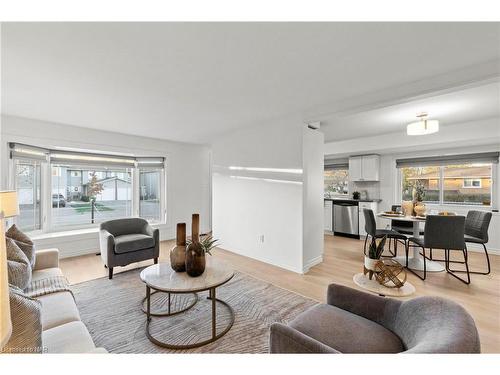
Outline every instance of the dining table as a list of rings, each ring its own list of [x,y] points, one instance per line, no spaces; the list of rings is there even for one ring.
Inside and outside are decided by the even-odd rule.
[[[395,220],[409,222],[413,223],[413,237],[420,237],[420,224],[425,222],[425,217],[401,215],[397,214],[389,214],[382,212],[376,215],[382,219],[391,220]],[[409,255],[407,267],[413,270],[424,271],[424,259],[419,247],[417,246],[412,247],[412,253]],[[437,262],[426,259],[426,272],[441,272],[445,270],[444,266]],[[399,263],[404,266],[406,265],[406,256],[399,256],[392,258]]]

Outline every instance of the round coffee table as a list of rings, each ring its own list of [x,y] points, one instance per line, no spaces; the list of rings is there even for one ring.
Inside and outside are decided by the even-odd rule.
[[[150,266],[141,271],[140,276],[141,280],[146,284],[146,296],[142,302],[143,310],[147,316],[146,334],[149,340],[159,346],[171,349],[190,349],[199,347],[215,341],[227,333],[234,323],[234,313],[230,305],[216,297],[216,288],[220,287],[233,278],[234,274],[233,269],[228,266],[226,262],[207,256],[205,273],[197,277],[191,277],[185,272],[175,272],[171,267],[169,263],[161,263]],[[187,311],[195,305],[198,300],[197,292],[208,291],[211,302],[211,338],[194,343],[183,345],[174,344],[161,341],[153,336],[150,331],[150,324],[153,316],[160,317],[167,317]],[[193,302],[183,309],[175,311],[171,311],[171,294],[193,294],[195,297]],[[228,309],[230,316],[229,323],[221,332],[217,333],[216,326],[217,310],[216,308],[217,302],[223,305]],[[166,312],[151,312],[151,295],[156,293],[167,293],[168,300]],[[146,302],[146,307],[144,310],[144,302]],[[150,290],[154,290],[153,294]]]

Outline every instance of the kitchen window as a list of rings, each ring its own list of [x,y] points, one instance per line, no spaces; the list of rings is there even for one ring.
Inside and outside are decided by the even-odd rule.
[[[401,194],[402,200],[412,200],[416,192],[420,190],[423,202],[431,204],[478,206],[491,206],[493,195],[493,182],[496,176],[495,167],[498,162],[498,153],[490,153],[486,154],[475,154],[468,156],[474,162],[467,162],[467,155],[458,155],[455,160],[451,157],[437,157],[433,164],[431,158],[403,159],[397,160],[397,166],[400,171],[401,183]]]
[[[330,169],[325,169],[324,174],[324,193],[325,197],[338,196],[344,196],[348,195],[349,174],[348,168],[335,168]]]
[[[165,170],[163,157],[137,157],[53,150],[11,143],[10,148],[12,185],[18,192],[20,207],[20,214],[15,221],[24,231],[35,231],[50,232],[83,228],[95,226],[104,221],[120,218],[139,216],[155,223],[165,222],[166,218]]]

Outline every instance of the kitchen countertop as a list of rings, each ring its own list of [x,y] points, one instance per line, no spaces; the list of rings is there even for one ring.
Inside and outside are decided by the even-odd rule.
[[[382,201],[382,199],[361,199],[343,198],[324,198],[325,201],[336,201],[355,202],[376,202],[378,203]]]

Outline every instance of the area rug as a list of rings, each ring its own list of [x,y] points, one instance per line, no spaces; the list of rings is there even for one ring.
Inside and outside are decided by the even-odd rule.
[[[217,297],[225,301],[233,308],[235,316],[234,324],[227,334],[218,340],[200,348],[185,350],[169,350],[153,344],[146,336],[146,317],[140,307],[145,294],[145,286],[139,279],[140,268],[118,274],[111,280],[103,278],[73,285],[72,288],[82,320],[87,327],[97,347],[103,347],[112,353],[267,353],[269,348],[269,327],[274,322],[287,322],[316,303],[312,300],[241,273],[236,273],[233,279],[226,284],[217,289]],[[156,339],[175,344],[185,344],[195,342],[209,338],[211,333],[211,303],[207,298],[207,292],[200,292],[195,306],[186,312],[168,317],[153,317],[150,326],[151,332]],[[172,311],[183,308],[193,301],[194,295],[171,295]],[[229,321],[229,311],[223,306],[217,303],[217,331],[222,331]],[[158,293],[152,296],[152,311],[165,311],[166,294]]]

